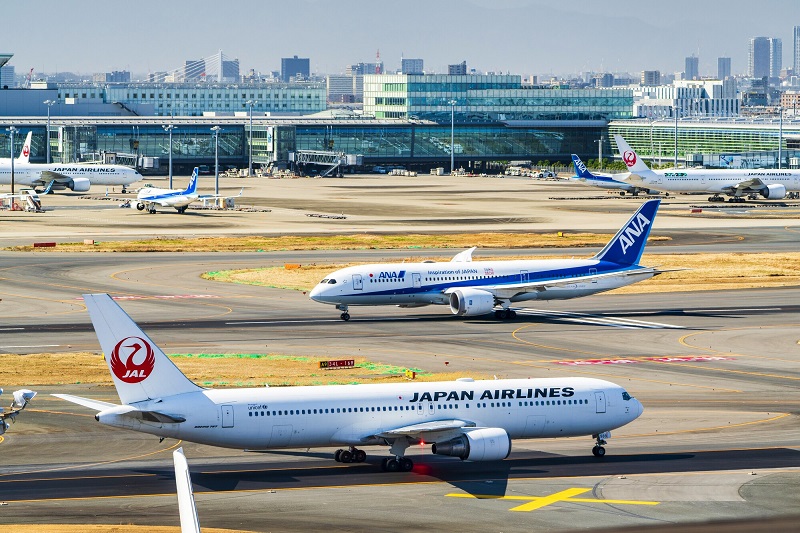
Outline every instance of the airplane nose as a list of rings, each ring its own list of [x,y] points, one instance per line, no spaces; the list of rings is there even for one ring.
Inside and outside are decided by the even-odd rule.
[[[638,418],[643,412],[643,407],[642,403],[638,400],[634,399],[636,403],[636,417],[634,418]]]
[[[320,301],[319,297],[323,291],[322,285],[318,285],[313,288],[309,294],[309,296],[312,300],[316,301]]]

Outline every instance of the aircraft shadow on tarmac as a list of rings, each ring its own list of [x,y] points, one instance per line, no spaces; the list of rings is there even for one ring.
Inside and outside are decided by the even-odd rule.
[[[232,467],[220,463],[220,472],[213,472],[213,464],[203,467],[204,472],[192,472],[192,479],[197,491],[221,491],[353,485],[384,484],[388,482],[406,483],[440,480],[473,495],[503,496],[506,492],[508,481],[515,478],[540,478],[672,473],[701,471],[706,472],[736,469],[751,470],[800,466],[800,451],[787,448],[711,451],[678,453],[661,453],[630,455],[607,455],[600,459],[588,455],[579,457],[544,454],[540,452],[518,453],[516,457],[496,462],[464,462],[433,456],[415,457],[415,467],[411,473],[385,473],[380,470],[380,455],[368,457],[367,463],[345,465],[335,468],[329,466],[274,468],[263,470],[252,463]],[[279,455],[302,455],[293,451],[268,452]],[[329,457],[330,454],[303,454],[307,457]]]

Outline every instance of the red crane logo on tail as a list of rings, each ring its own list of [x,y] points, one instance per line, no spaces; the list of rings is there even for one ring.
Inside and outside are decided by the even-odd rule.
[[[637,158],[635,152],[628,150],[630,151],[625,151],[623,155],[623,159],[625,163],[629,168],[635,165],[637,160]]]
[[[117,378],[126,383],[137,383],[142,381],[148,377],[154,369],[155,361],[155,355],[152,347],[148,342],[141,338],[137,337],[128,337],[118,342],[112,351],[110,364],[112,371]],[[143,360],[139,363],[135,363],[135,358],[141,359],[143,356]]]
[[[28,157],[30,152],[29,148],[26,144],[24,147],[23,145],[22,153],[24,157]]]

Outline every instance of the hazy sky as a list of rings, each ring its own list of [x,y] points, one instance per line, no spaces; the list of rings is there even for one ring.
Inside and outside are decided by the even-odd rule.
[[[378,48],[387,70],[399,69],[400,57],[423,58],[427,71],[446,72],[447,64],[466,60],[469,67],[485,71],[563,75],[585,71],[624,71],[659,70],[666,73],[684,70],[684,58],[694,53],[700,57],[700,74],[716,74],[716,57],[731,56],[733,73],[746,73],[748,41],[753,35],[783,38],[783,66],[792,66],[792,27],[800,24],[800,0],[672,0],[668,1],[594,0],[261,0],[146,0],[101,2],[82,0],[3,0],[1,52],[15,53],[11,62],[19,75],[32,67],[38,72],[69,71],[83,73],[129,70],[135,74],[180,68],[185,60],[209,56],[221,49],[226,56],[239,59],[242,72],[252,68],[263,72],[280,69],[280,57],[310,57],[312,72],[341,73],[349,63],[373,61]]]

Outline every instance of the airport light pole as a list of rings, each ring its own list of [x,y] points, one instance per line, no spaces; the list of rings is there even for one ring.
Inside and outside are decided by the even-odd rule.
[[[47,107],[47,119],[46,142],[46,163],[50,163],[51,148],[50,143],[50,128],[51,110],[51,106],[57,102],[49,99],[43,102]]]
[[[213,126],[215,127],[209,128],[214,132],[215,144],[215,195],[219,195],[219,164],[218,157],[219,153],[218,149],[219,145],[218,141],[219,137],[219,132],[223,129],[218,126]]]
[[[173,174],[172,155],[173,149],[172,136],[172,132],[175,127],[175,124],[170,124],[166,125],[162,125],[163,129],[168,132],[169,136],[169,171],[168,169],[169,177],[169,188],[172,189],[173,187]]]
[[[604,139],[605,138],[601,135],[599,140],[595,140],[594,142],[598,143],[598,163],[601,170],[602,170],[603,166],[602,151],[602,144]]]
[[[674,147],[675,151],[674,158],[674,168],[677,169],[678,167],[678,112],[678,101],[677,98],[674,102],[674,113],[675,117],[674,128]]]
[[[13,195],[15,192],[15,185],[14,148],[14,140],[15,132],[19,130],[13,126],[10,126],[7,130],[10,134],[10,149],[11,171],[11,179],[10,183],[11,187],[11,194]],[[13,198],[12,201],[13,204]]]
[[[782,146],[783,124],[783,107],[779,105],[778,109],[780,117],[779,122],[779,133],[778,154],[778,169],[782,169]]]
[[[247,100],[245,104],[249,106],[249,139],[248,143],[249,147],[249,163],[247,177],[251,176],[252,169],[253,165],[253,151],[252,147],[253,133],[253,109],[254,105],[259,101],[255,100]]]
[[[454,171],[454,109],[456,104],[456,100],[451,100],[447,103],[451,106],[451,144],[450,148],[451,148],[450,174],[452,175]]]

